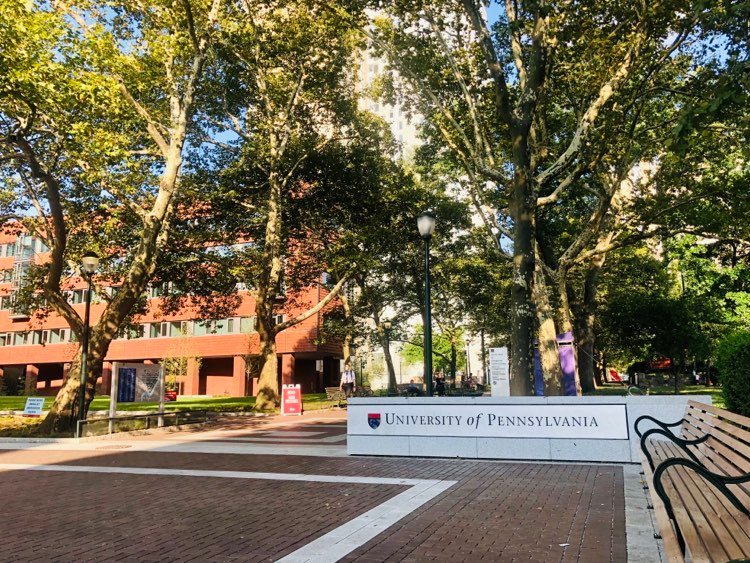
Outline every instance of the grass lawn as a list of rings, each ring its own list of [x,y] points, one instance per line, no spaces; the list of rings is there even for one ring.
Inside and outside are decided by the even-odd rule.
[[[713,386],[708,387],[701,385],[680,386],[677,394],[702,395],[710,395],[714,406],[721,408],[725,408],[724,401],[721,388]],[[622,396],[627,395],[627,387],[622,385],[617,385],[607,384],[604,387],[586,395],[609,396]],[[649,395],[674,395],[674,390],[672,386],[654,386],[649,389]]]
[[[255,402],[255,397],[178,397],[177,402],[165,402],[165,411],[208,410],[222,412],[240,412],[253,410]],[[305,410],[317,410],[331,405],[327,402],[325,393],[303,395],[303,403]],[[26,400],[26,396],[0,396],[0,410],[23,410]],[[158,403],[118,403],[118,411],[133,411],[154,410],[158,408]],[[91,404],[90,411],[107,411],[109,407],[109,396],[96,396]],[[53,396],[45,399],[44,409],[49,409],[54,401]]]
[[[165,403],[165,411],[178,411],[207,410],[217,412],[247,412],[252,410],[255,403],[255,397],[178,397],[178,401]],[[0,416],[0,436],[24,437],[37,435],[35,430],[42,419],[18,416]],[[303,395],[303,404],[305,411],[317,410],[333,406],[333,403],[327,401],[325,393]],[[7,410],[23,410],[26,400],[26,396],[0,396],[0,411]],[[119,403],[117,411],[141,411],[154,410],[158,409],[158,403]],[[109,411],[109,396],[97,396],[93,401],[89,411]],[[50,397],[45,400],[44,410],[48,410],[54,401],[54,397]]]

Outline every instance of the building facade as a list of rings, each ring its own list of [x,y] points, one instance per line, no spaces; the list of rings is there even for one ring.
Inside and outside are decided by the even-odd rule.
[[[147,313],[136,318],[132,327],[111,343],[102,371],[97,380],[99,393],[109,393],[113,362],[137,362],[156,363],[179,359],[180,370],[175,374],[178,393],[186,395],[255,395],[257,391],[256,358],[259,351],[259,339],[255,327],[255,300],[248,291],[240,291],[241,302],[232,317],[220,319],[199,319],[195,310],[188,307],[169,315],[161,314],[162,286],[149,287]],[[62,385],[80,346],[65,321],[55,313],[44,317],[30,316],[13,310],[14,292],[18,290],[30,265],[45,261],[48,250],[40,240],[25,234],[0,234],[0,376],[6,393],[54,395]],[[323,314],[319,313],[276,336],[279,383],[299,383],[304,393],[321,392],[325,386],[338,385],[342,348],[339,342],[322,343]],[[291,299],[279,322],[287,315],[295,316],[320,301],[326,294],[322,288],[310,288]],[[87,289],[83,279],[75,277],[68,279],[66,297],[83,319]],[[91,325],[95,324],[106,307],[105,299],[93,292],[91,308]],[[117,287],[105,287],[98,291],[112,293]]]

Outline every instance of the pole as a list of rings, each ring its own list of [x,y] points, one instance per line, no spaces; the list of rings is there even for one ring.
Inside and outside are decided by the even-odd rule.
[[[114,431],[114,419],[116,416],[116,411],[118,388],[118,363],[114,362],[112,365],[112,372],[110,390],[110,403],[108,431],[111,435]]]
[[[425,238],[425,315],[424,338],[424,377],[426,385],[426,393],[428,397],[432,397],[433,393],[432,378],[432,338],[431,315],[430,290],[430,259],[429,238]]]
[[[159,408],[158,427],[164,427],[164,416],[165,406],[164,402],[165,388],[165,376],[163,364],[159,366],[159,382],[158,386],[159,390]]]
[[[79,419],[82,423],[85,419],[85,404],[86,396],[88,348],[91,295],[92,285],[92,274],[87,274],[88,284],[86,295],[85,307],[84,326],[82,343],[80,387],[79,408]]]

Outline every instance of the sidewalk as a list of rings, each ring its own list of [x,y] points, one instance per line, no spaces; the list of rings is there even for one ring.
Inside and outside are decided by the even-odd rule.
[[[220,426],[198,432],[164,434],[76,444],[19,444],[0,452],[0,489],[7,518],[0,560],[121,561],[125,560],[268,561],[582,561],[595,563],[627,560],[625,491],[637,495],[637,475],[616,465],[505,463],[482,461],[345,457],[345,413],[326,413],[292,420],[278,417],[222,422]],[[648,529],[628,522],[627,530],[640,535],[642,558],[630,561],[659,561],[658,551],[649,555]],[[638,501],[629,501],[629,519],[643,520],[632,508]],[[308,455],[314,451],[336,455]]]

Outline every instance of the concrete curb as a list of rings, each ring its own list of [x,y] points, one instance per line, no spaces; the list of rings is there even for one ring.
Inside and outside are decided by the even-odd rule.
[[[640,473],[640,465],[623,466],[625,502],[627,549],[628,561],[636,561],[640,563],[659,563],[665,560],[662,543],[654,537],[657,532],[653,516],[653,510],[647,509],[648,501],[648,491],[643,489],[644,483],[643,477]]]

